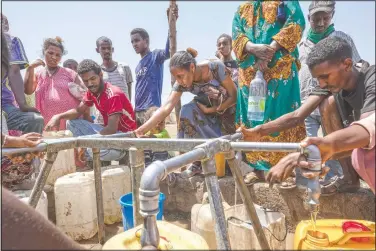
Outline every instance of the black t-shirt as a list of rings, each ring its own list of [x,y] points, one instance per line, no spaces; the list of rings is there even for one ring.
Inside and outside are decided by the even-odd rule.
[[[356,66],[356,68],[360,74],[357,82],[356,89],[350,92],[342,90],[336,95],[334,95],[337,103],[338,108],[345,126],[348,126],[352,120],[359,120],[361,114],[375,110],[375,65],[370,66],[367,62],[363,61],[361,67]],[[311,93],[310,95],[323,96],[329,96],[333,93],[326,89],[321,89],[318,85]],[[354,118],[349,118],[350,115]]]
[[[229,68],[236,68],[237,70],[238,66],[238,65],[236,61],[235,60],[232,60],[224,62],[225,66]]]
[[[343,90],[340,93],[343,99],[355,110],[360,110],[361,114],[376,110],[375,109],[375,65],[373,65],[363,72],[361,70],[360,74],[359,79],[357,83],[356,89],[350,92]]]

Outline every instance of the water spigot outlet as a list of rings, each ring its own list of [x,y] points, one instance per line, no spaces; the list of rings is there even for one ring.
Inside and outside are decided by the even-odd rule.
[[[297,185],[302,185],[306,186],[307,191],[308,195],[306,203],[308,205],[310,212],[317,212],[320,204],[319,200],[321,193],[321,186],[319,180],[319,175],[322,169],[321,156],[319,149],[315,145],[311,145],[303,149],[303,153],[306,157],[308,162],[313,166],[308,170],[302,170],[302,172],[314,172],[318,175],[315,175],[311,178],[307,178],[302,175],[297,175],[296,180]]]
[[[141,244],[142,248],[146,248],[148,250],[152,250],[148,248],[154,247],[158,247],[159,245],[159,232],[157,226],[156,217],[157,216],[153,215],[152,216],[148,216],[144,218],[144,225],[142,230],[141,239]]]

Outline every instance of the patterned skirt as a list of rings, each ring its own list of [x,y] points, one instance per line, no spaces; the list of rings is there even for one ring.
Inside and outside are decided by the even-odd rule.
[[[221,115],[212,115],[204,114],[193,100],[191,102],[183,106],[181,110],[180,115],[179,127],[177,137],[180,138],[196,138],[203,139],[216,138],[228,134],[233,134],[235,131],[235,107],[228,108],[225,113]]]

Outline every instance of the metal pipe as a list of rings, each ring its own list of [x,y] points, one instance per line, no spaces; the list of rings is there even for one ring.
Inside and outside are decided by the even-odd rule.
[[[138,149],[132,147],[129,150],[130,165],[131,171],[132,196],[133,206],[133,219],[134,227],[136,227],[141,224],[142,224],[143,220],[144,220],[139,211],[140,204],[139,199],[139,192],[141,177],[145,167],[144,162],[144,151],[142,150],[136,150]]]
[[[62,150],[74,148],[76,147],[76,138],[70,137],[71,138],[50,139],[44,139],[44,141],[37,146],[36,147],[28,148],[3,148],[1,151],[2,156],[10,155],[13,154],[17,154],[33,152],[39,152],[43,151],[54,152],[58,152]]]
[[[198,145],[208,142],[208,139],[164,139],[132,138],[127,138],[132,136],[134,133],[120,133],[122,134],[104,135],[97,135],[99,134],[82,136],[75,138],[74,137],[55,139],[45,139],[42,143],[35,147],[31,148],[3,148],[1,152],[2,156],[14,154],[18,154],[32,152],[50,151],[52,152],[79,147],[90,148],[99,148],[103,149],[107,148],[120,149],[127,149],[131,147],[136,147],[144,149],[167,151],[176,151],[187,152],[189,151]],[[242,133],[237,133],[233,135],[222,136],[221,139],[235,140],[242,137]],[[247,145],[248,143],[243,143]]]
[[[240,140],[243,136],[243,134],[239,132],[236,133],[231,135],[226,135],[219,138],[224,139],[226,139],[232,141]]]
[[[129,132],[125,133],[119,133],[108,135],[95,134],[91,135],[87,135],[76,137],[79,138],[101,138],[99,139],[106,138],[122,138],[126,137],[131,138],[135,137],[133,132]]]
[[[234,178],[240,195],[242,199],[244,205],[249,216],[257,238],[259,243],[262,250],[271,250],[270,248],[261,224],[256,211],[253,200],[247,187],[244,182],[242,175],[239,169],[240,164],[241,160],[241,152],[237,152],[235,157],[234,151],[230,151],[231,156],[227,160],[232,174]]]
[[[108,148],[119,149],[128,149],[134,147],[140,149],[149,149],[155,151],[176,151],[187,152],[191,150],[196,146],[204,143],[208,140],[200,139],[164,139],[142,138],[115,138],[107,139],[109,138],[102,139],[84,138],[78,138],[77,141],[77,147],[85,147],[83,148],[98,147],[104,149]]]
[[[319,203],[320,205],[319,199],[321,195],[321,186],[319,180],[319,175],[322,170],[322,160],[320,151],[318,147],[314,145],[310,145],[303,149],[302,148],[302,152],[306,157],[308,162],[312,164],[312,168],[308,170],[302,170],[302,172],[313,172],[317,174],[311,178],[306,178],[301,174],[296,176],[296,185],[305,185],[308,193],[307,199],[305,203],[306,203],[308,207],[310,212],[318,212],[319,208]]]
[[[159,232],[157,226],[156,219],[156,215],[151,215],[144,218],[144,222],[142,230],[141,239],[140,239],[142,248],[143,247],[151,246],[157,248],[158,248],[160,239]]]
[[[231,142],[231,146],[233,150],[238,151],[262,151],[283,152],[295,152],[300,151],[301,148],[299,143],[279,143],[259,142]]]
[[[100,152],[99,148],[94,148],[92,149],[93,155],[93,160],[94,178],[95,184],[96,202],[97,212],[98,234],[98,240],[100,244],[104,244],[105,233],[104,222],[104,209],[103,202],[102,185],[101,164],[100,156]]]
[[[191,151],[175,157],[167,160],[163,162],[161,161],[156,161],[149,165],[145,170],[142,176],[140,186],[140,192],[142,191],[143,195],[147,191],[159,191],[159,185],[160,181],[166,178],[167,174],[176,170],[195,161],[199,160],[206,157],[206,153],[204,149],[198,148]],[[146,211],[144,210],[151,211],[147,208],[141,208],[141,211]]]
[[[14,154],[18,154],[30,152],[41,152],[46,151],[51,149],[51,152],[58,151],[77,147],[77,144],[80,139],[107,139],[118,138],[135,137],[133,132],[127,133],[121,133],[109,135],[104,135],[96,134],[76,137],[72,137],[55,139],[44,139],[42,143],[41,143],[35,147],[29,148],[3,148],[1,151],[1,156],[4,156]],[[52,147],[58,147],[58,150],[50,148]]]
[[[216,173],[215,161],[213,155],[207,160],[202,160],[202,167],[205,178],[205,182],[207,188],[211,212],[215,222],[214,231],[215,229],[217,248],[219,250],[231,250],[228,233],[227,231],[226,222],[224,211],[221,198],[221,194]]]
[[[41,169],[40,173],[39,173],[34,186],[33,187],[31,194],[29,198],[28,203],[31,207],[36,208],[47,180],[48,177],[52,168],[53,163],[56,159],[58,153],[56,152],[48,152],[45,160],[41,168]]]
[[[41,143],[35,147],[29,148],[2,148],[1,151],[1,156],[8,156],[14,154],[20,154],[30,152],[39,152],[46,151],[47,147],[47,144],[43,143]]]
[[[140,213],[144,218],[144,226],[141,238],[141,246],[144,247],[151,246],[158,247],[159,243],[159,233],[156,221],[156,216],[159,212],[159,205],[160,181],[167,177],[167,174],[176,170],[185,165],[206,157],[206,153],[204,149],[198,148],[189,152],[170,159],[163,162],[158,160],[154,162],[146,168],[142,176],[139,190],[140,208]]]

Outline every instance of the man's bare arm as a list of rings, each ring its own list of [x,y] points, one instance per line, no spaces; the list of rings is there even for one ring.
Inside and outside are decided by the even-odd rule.
[[[304,119],[310,115],[319,105],[327,96],[322,96],[310,95],[301,107],[294,111],[284,115],[274,120],[259,126],[254,129],[259,132],[261,136],[265,136],[277,132],[279,132],[295,127],[301,123],[303,123]]]

